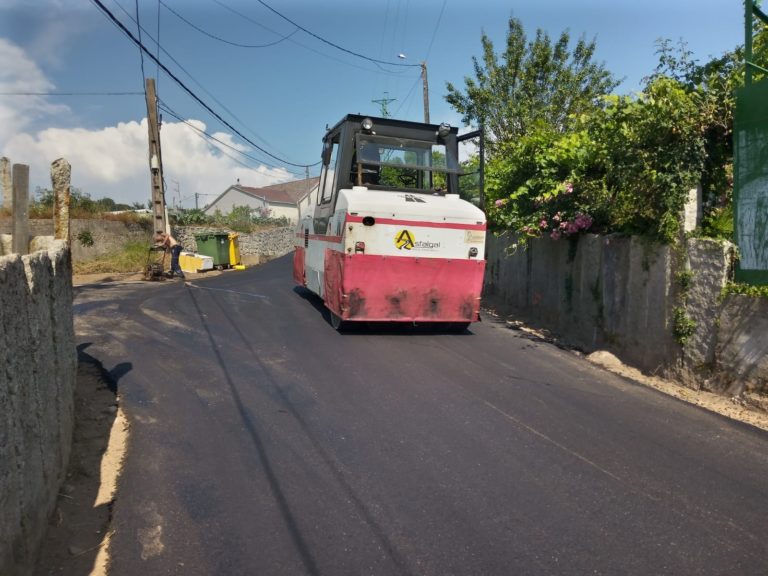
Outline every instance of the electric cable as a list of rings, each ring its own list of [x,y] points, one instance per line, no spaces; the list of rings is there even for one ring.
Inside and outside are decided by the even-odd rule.
[[[160,3],[159,5],[160,0],[158,0],[157,13],[157,22],[156,41],[156,45],[157,49],[156,54],[157,59],[159,60],[160,54]],[[159,67],[160,66],[156,67],[156,72],[155,76],[156,80],[156,90],[159,90]]]
[[[395,118],[403,106],[407,103],[417,85],[422,78],[418,76],[406,96],[403,100],[400,105],[394,113],[393,115]]]
[[[443,3],[430,41],[424,60],[427,61],[431,52],[432,47],[438,30],[444,13],[446,8],[447,0],[443,0]]]
[[[393,66],[408,67],[421,66],[418,64],[413,64],[387,61],[374,58],[367,56],[343,47],[320,36],[300,25],[275,9],[271,6],[262,0],[256,0],[266,8],[283,19],[295,26],[307,34],[326,44],[346,53],[365,60],[375,63]],[[213,0],[220,4],[220,0]]]
[[[139,40],[139,44],[141,44],[141,28],[140,21],[138,0],[135,0],[136,20],[137,27],[138,31]],[[141,70],[143,82],[142,85],[146,91],[146,78],[144,66],[144,59],[141,47],[139,50],[141,66]]]
[[[110,20],[133,42],[150,58],[183,90],[224,125],[261,152],[283,164],[302,168],[306,168],[318,165],[319,161],[312,164],[301,164],[288,161],[269,152],[251,140],[214,110],[151,53],[100,0],[91,0],[105,15]]]
[[[276,45],[286,40],[296,33],[300,29],[296,28],[292,32],[286,36],[281,36],[278,40],[264,44],[246,44],[230,41],[210,33],[191,22],[161,0],[158,0],[159,4],[164,7],[178,18],[194,29],[206,36],[223,43],[237,47],[246,48],[264,48]]]
[[[255,162],[273,169],[282,169],[295,176],[304,176],[280,166],[276,166],[249,154],[223,141],[204,130],[196,126],[182,117],[174,111],[164,102],[160,101],[159,108],[180,122],[192,129],[197,133],[204,136],[213,141]],[[228,157],[232,157],[227,154]]]
[[[7,96],[138,96],[143,96],[145,92],[0,92],[0,95]]]
[[[320,56],[334,61],[350,67],[368,72],[374,72],[376,71],[334,57],[328,54],[323,53],[292,38],[288,38],[288,41]],[[275,34],[279,34],[255,20],[254,20],[247,15],[225,4],[219,0],[212,0],[223,8],[233,13],[247,21]],[[392,75],[401,75],[407,71],[397,71],[387,70],[378,63],[374,63],[378,70],[384,73]]]
[[[200,82],[171,54],[160,45],[146,30],[142,28],[145,35],[156,43],[159,49],[177,66],[204,92],[217,104],[224,110],[234,119],[242,125],[255,137],[265,145],[269,147],[274,147],[271,143],[259,135],[252,129],[213,94]],[[127,17],[135,23],[136,21],[132,16],[117,0],[113,0],[118,7],[125,13]],[[159,86],[159,77],[156,82],[156,86]]]
[[[444,0],[434,28],[430,42],[428,46],[424,60],[425,62],[428,60],[438,30],[447,4],[447,0]],[[421,78],[419,76],[411,87],[405,98],[397,109],[394,114],[396,116],[402,107],[407,103],[413,92],[413,91]]]

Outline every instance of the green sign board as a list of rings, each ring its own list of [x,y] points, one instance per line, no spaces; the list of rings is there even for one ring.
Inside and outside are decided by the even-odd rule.
[[[736,271],[736,281],[756,284],[768,284],[768,79],[736,90],[736,107],[734,123],[734,188],[735,240],[739,248],[740,257]]]

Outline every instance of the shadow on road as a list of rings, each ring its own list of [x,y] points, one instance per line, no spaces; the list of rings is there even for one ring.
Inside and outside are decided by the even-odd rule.
[[[373,322],[369,321],[361,322],[347,321],[338,333],[343,336],[357,334],[408,336],[433,335],[472,336],[471,328],[466,328],[462,323],[444,322],[391,322],[381,321]],[[323,318],[329,324],[329,328],[333,331],[331,327],[331,314],[321,298],[306,288],[297,285],[292,291],[309,303]]]

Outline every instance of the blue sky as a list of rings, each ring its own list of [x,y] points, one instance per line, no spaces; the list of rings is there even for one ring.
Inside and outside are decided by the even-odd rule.
[[[266,4],[323,39],[371,58],[416,66],[380,66],[327,45],[283,19],[256,0],[100,0],[137,37],[136,5],[145,45],[155,54],[159,25],[160,60],[199,97],[249,139],[273,155],[296,164],[314,164],[318,159],[323,131],[347,113],[377,114],[380,106],[371,100],[393,98],[388,107],[393,116],[421,121],[423,113],[418,63],[427,60],[431,121],[460,125],[460,117],[444,101],[446,81],[463,86],[463,78],[472,73],[472,56],[479,56],[482,31],[502,47],[510,15],[519,18],[530,36],[540,27],[555,36],[567,28],[574,39],[581,35],[597,39],[597,57],[622,83],[616,92],[633,93],[656,65],[655,42],[658,38],[682,39],[701,61],[743,43],[743,0],[541,0],[524,2],[488,0],[263,0]],[[120,96],[0,96],[0,153],[19,163],[31,164],[31,186],[49,186],[48,165],[62,155],[73,165],[73,184],[96,198],[107,196],[123,202],[145,202],[149,196],[144,95]],[[143,92],[139,49],[89,0],[0,0],[0,92]],[[252,157],[248,158],[201,138],[193,129],[165,113],[162,134],[167,203],[192,207],[197,192],[201,203],[210,200],[239,178],[245,185],[260,186],[301,177],[305,170],[273,159],[239,137],[199,105],[146,57],[145,75],[158,78],[158,95],[170,111]],[[239,48],[210,38],[180,19],[179,15],[207,33],[240,44],[273,44],[262,48]]]

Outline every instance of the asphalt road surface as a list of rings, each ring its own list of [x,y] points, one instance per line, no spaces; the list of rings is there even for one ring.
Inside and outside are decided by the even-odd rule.
[[[524,336],[488,319],[461,335],[422,330],[377,328],[346,334],[334,332],[320,301],[292,284],[288,257],[259,267],[184,284],[180,282],[116,284],[78,288],[76,314],[79,342],[112,373],[132,427],[129,448],[113,513],[112,576],[195,575],[481,575],[596,574],[617,575],[768,574],[768,434],[693,407],[603,371],[568,352]]]

